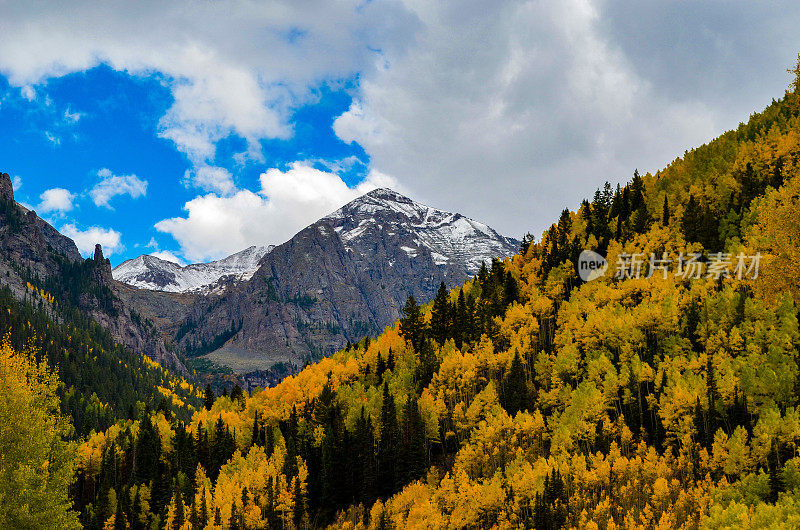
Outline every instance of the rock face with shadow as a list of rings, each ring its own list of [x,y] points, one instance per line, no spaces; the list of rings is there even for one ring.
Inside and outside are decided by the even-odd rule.
[[[367,335],[376,334],[396,320],[404,303],[411,293],[422,303],[432,299],[442,280],[449,288],[460,284],[479,271],[482,262],[511,255],[519,248],[519,242],[501,235],[485,225],[462,216],[422,205],[390,189],[376,189],[304,229],[287,242],[274,248],[261,259],[258,268],[249,281],[231,286],[220,295],[201,297],[193,304],[174,338],[187,355],[204,355],[213,362],[228,366],[241,374],[268,369],[277,363],[299,367],[305,362],[317,359]]]
[[[33,211],[25,208],[15,201],[12,183],[9,174],[0,173],[0,286],[8,286],[17,298],[31,297],[28,283],[47,290],[59,304],[74,307],[106,328],[116,341],[168,367],[185,373],[186,369],[177,355],[166,347],[163,338],[152,324],[141,318],[120,294],[124,287],[112,278],[110,262],[104,258],[100,244],[95,247],[94,257],[84,260],[72,240],[61,234]]]

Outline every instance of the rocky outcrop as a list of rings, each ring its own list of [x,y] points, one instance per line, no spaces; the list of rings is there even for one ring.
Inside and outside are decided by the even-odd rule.
[[[120,285],[113,279],[110,261],[103,256],[101,245],[96,246],[93,258],[84,261],[73,241],[60,233],[45,221],[38,217],[34,211],[26,209],[14,201],[13,188],[8,174],[0,173],[0,285],[8,285],[17,297],[26,296],[26,281],[45,282],[52,279],[53,294],[62,297],[107,329],[116,341],[167,366],[186,373],[185,367],[176,354],[168,350],[154,327],[138,317],[120,294]]]
[[[0,173],[0,200],[9,200],[13,201],[14,199],[13,184],[9,174],[5,173]]]

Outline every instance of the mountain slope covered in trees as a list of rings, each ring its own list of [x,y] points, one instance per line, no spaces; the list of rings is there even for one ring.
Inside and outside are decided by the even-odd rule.
[[[310,366],[274,387],[247,395],[238,390],[218,398],[207,388],[203,407],[186,422],[166,411],[148,411],[88,437],[79,449],[77,479],[71,491],[80,520],[87,528],[551,528],[796,527],[800,521],[800,333],[798,329],[800,217],[800,62],[793,90],[736,129],[686,154],[656,174],[638,175],[618,190],[607,185],[573,212],[568,210],[536,241],[526,237],[518,255],[482,268],[474,278],[450,292],[443,285],[432,303],[421,307],[409,297],[400,320],[376,338],[368,338]],[[583,284],[574,263],[583,248],[604,253],[611,267],[604,277]],[[735,274],[736,257],[761,255],[758,273]],[[617,263],[628,264],[637,253],[646,256],[641,275],[615,273]],[[650,254],[674,259],[669,273],[648,266]],[[729,260],[731,275],[716,274],[720,260]],[[690,255],[702,274],[685,274]]]

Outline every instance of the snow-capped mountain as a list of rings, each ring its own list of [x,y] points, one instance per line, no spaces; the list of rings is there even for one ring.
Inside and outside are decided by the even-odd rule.
[[[219,297],[200,297],[191,308],[175,340],[188,355],[208,355],[208,359],[243,374],[265,370],[282,361],[298,366],[311,359],[316,359],[366,335],[377,333],[397,319],[409,293],[422,304],[433,298],[442,281],[449,287],[459,285],[479,271],[482,262],[511,255],[520,247],[518,241],[502,236],[488,226],[455,213],[450,213],[420,204],[392,190],[383,188],[367,193],[306,228],[265,256],[250,280],[225,290]]]
[[[460,214],[447,212],[418,203],[403,195],[387,188],[379,188],[368,193],[346,205],[322,220],[331,222],[342,240],[346,249],[355,251],[365,244],[369,244],[378,232],[385,232],[390,236],[403,232],[411,235],[410,241],[400,247],[410,258],[415,258],[422,252],[429,252],[436,266],[462,265],[467,275],[475,275],[483,262],[490,262],[492,258],[503,257],[511,254],[519,247],[519,241],[501,235],[487,225],[468,218]]]
[[[145,255],[123,262],[112,270],[114,279],[139,288],[172,292],[206,291],[223,278],[244,281],[248,280],[258,267],[259,261],[274,248],[274,244],[269,246],[252,246],[220,260],[183,266],[151,255]]]

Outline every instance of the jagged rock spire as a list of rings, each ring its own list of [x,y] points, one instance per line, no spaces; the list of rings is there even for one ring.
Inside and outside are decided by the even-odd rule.
[[[0,173],[0,199],[7,200],[14,200],[13,185],[9,174],[5,173]]]
[[[103,261],[104,259],[103,253],[102,250],[102,245],[98,243],[98,244],[95,245],[94,257],[94,261],[99,263]]]

